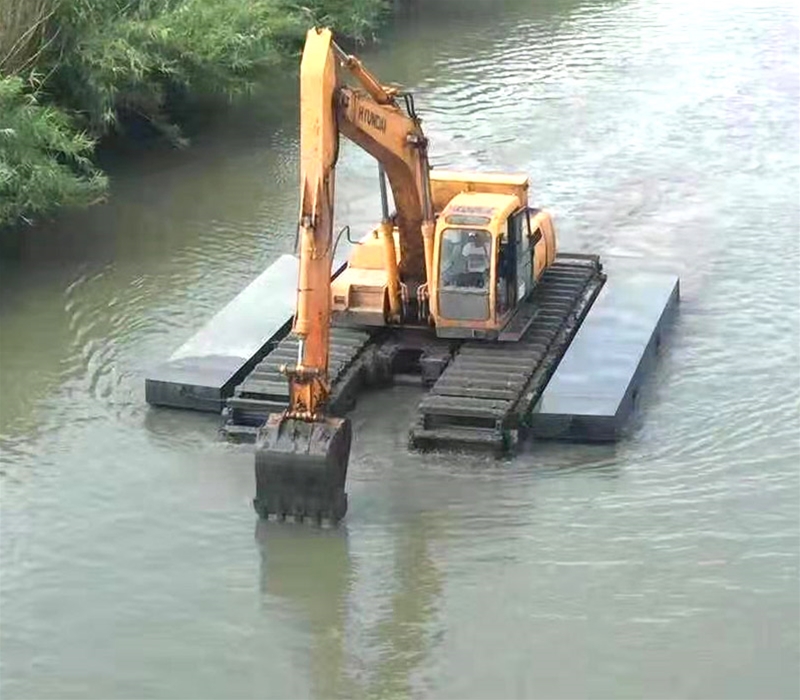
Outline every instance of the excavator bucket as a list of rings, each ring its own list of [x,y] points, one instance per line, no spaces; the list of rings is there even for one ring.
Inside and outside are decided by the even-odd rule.
[[[272,414],[257,434],[255,458],[256,490],[254,506],[260,517],[266,519],[271,515],[281,520],[289,516],[301,521],[311,519],[320,524],[325,521],[335,524],[345,515],[347,508],[347,496],[344,490],[352,436],[352,428],[349,419],[328,417],[315,422],[287,418],[280,414]]]

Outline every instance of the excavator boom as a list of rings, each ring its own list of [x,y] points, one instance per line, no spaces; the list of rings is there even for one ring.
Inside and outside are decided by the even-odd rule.
[[[397,103],[398,91],[382,86],[355,57],[349,56],[336,45],[328,28],[308,31],[301,64],[301,132],[300,136],[301,194],[299,225],[300,267],[293,332],[298,339],[297,364],[282,368],[289,382],[289,407],[284,413],[272,415],[258,433],[256,444],[256,508],[263,517],[288,515],[338,521],[347,509],[344,488],[352,431],[348,420],[329,417],[324,413],[330,390],[328,373],[331,308],[331,278],[333,254],[334,182],[340,132],[375,157],[388,179],[396,206],[402,268],[398,265],[393,236],[394,223],[390,221],[386,204],[380,229],[385,257],[390,315],[394,322],[402,321],[401,284],[424,289],[431,270],[433,226],[427,143],[409,100],[404,111]],[[339,80],[337,62],[357,80],[354,88]]]
[[[283,368],[289,383],[289,407],[285,413],[271,415],[259,432],[256,444],[256,509],[262,517],[270,516],[339,520],[346,509],[346,497],[343,491],[349,454],[351,429],[348,420],[326,419],[322,412],[329,393],[328,371],[330,320],[330,282],[333,248],[333,219],[335,168],[338,149],[338,135],[332,95],[336,84],[336,68],[334,56],[324,40],[311,40],[306,44],[301,64],[301,182],[299,228],[300,268],[293,331],[298,338],[297,365]]]

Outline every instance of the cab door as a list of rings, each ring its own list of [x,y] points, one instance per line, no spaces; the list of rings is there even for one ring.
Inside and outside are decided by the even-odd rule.
[[[530,230],[530,242],[533,264],[533,285],[537,282],[546,269],[555,261],[556,253],[556,243],[552,220],[549,214],[537,209],[529,209],[528,225]]]
[[[537,224],[529,237],[533,263],[533,282],[539,279],[547,264],[548,253],[547,248],[547,241],[543,236],[539,226]]]
[[[533,259],[528,228],[528,219],[526,209],[521,209],[509,218],[509,233],[514,237],[516,250],[515,273],[514,306],[525,299],[533,287],[532,265]]]
[[[512,312],[516,305],[516,297],[517,291],[516,282],[517,259],[519,244],[519,238],[507,221],[500,226],[496,239],[497,243],[497,252],[495,258],[496,269],[495,274],[496,285],[495,292],[495,321],[500,324]]]

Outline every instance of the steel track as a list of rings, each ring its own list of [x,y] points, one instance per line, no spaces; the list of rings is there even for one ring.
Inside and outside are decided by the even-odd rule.
[[[518,429],[540,394],[567,348],[605,280],[599,260],[596,256],[566,256],[559,256],[554,264],[545,272],[531,297],[516,316],[525,329],[517,342],[466,341],[420,404],[417,417],[410,431],[410,446],[421,449],[486,447],[503,453],[516,441]]]

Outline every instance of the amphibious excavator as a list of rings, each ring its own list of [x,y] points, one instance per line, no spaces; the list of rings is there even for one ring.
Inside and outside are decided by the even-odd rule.
[[[430,391],[422,401],[410,441],[414,447],[483,444],[502,449],[564,351],[605,278],[596,256],[558,256],[552,216],[528,203],[529,180],[525,174],[439,171],[429,165],[428,144],[411,93],[379,82],[358,59],[337,46],[329,29],[313,28],[307,34],[300,67],[300,156],[299,277],[292,331],[237,390],[228,403],[229,435],[241,429],[255,431],[257,492],[253,503],[260,516],[339,521],[347,510],[345,483],[353,431],[346,415],[356,384],[377,383],[414,368]],[[335,249],[344,231],[334,236],[334,181],[341,134],[376,158],[382,215],[378,225],[355,243],[343,269],[334,270]],[[389,188],[395,205],[390,214]]]

